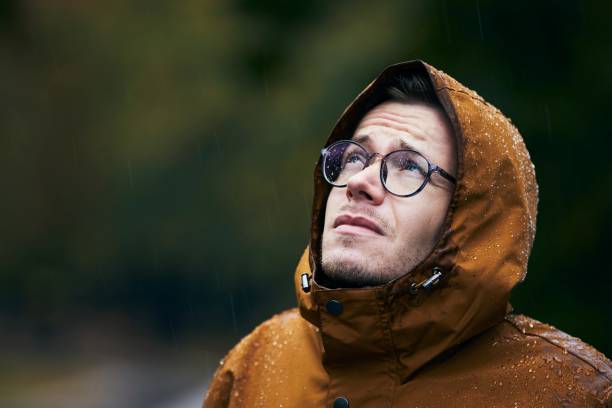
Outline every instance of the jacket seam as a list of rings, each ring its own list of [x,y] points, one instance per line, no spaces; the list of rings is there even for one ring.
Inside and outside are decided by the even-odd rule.
[[[452,87],[444,86],[442,87],[437,88],[437,90],[446,90],[453,91],[455,92],[464,94],[470,97],[471,99],[482,102],[487,105],[491,105],[487,102],[486,102],[482,96],[474,96],[468,92],[458,89]]]
[[[377,299],[379,310],[381,317],[379,320],[382,332],[384,336],[387,340],[393,354],[393,363],[395,364],[399,361],[395,345],[393,341],[392,332],[389,326],[389,321],[384,309],[385,309],[385,302],[383,296],[377,296]],[[391,366],[388,371],[391,382],[391,394],[389,400],[389,407],[392,407],[395,399],[396,387],[396,383],[394,375],[394,370]]]
[[[439,90],[445,90],[452,91],[454,92],[463,94],[467,96],[473,100],[479,102],[488,107],[500,113],[498,108],[497,108],[493,105],[487,101],[481,96],[480,95],[476,96],[474,96],[468,92],[451,87],[445,86],[436,89]]]
[[[592,363],[581,356],[577,354],[572,350],[568,348],[564,348],[558,344],[550,340],[544,336],[535,333],[529,332],[525,332],[516,324],[505,315],[504,320],[511,324],[516,330],[525,335],[539,338],[556,347],[556,348],[566,350],[567,352],[588,365],[603,376],[610,382],[612,382],[612,378],[610,378],[607,374],[602,372]]]
[[[611,385],[607,387],[602,394],[604,399],[604,403],[612,402],[612,385]]]

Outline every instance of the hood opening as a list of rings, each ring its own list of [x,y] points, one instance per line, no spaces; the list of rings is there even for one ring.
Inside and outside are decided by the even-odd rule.
[[[323,147],[326,147],[340,139],[351,139],[362,118],[371,110],[384,102],[391,101],[426,104],[440,111],[447,121],[457,146],[457,175],[459,175],[461,162],[459,130],[451,119],[455,115],[450,104],[445,105],[436,92],[436,88],[424,64],[419,60],[389,66],[379,77],[368,85],[347,108],[340,117]],[[313,206],[310,247],[311,251],[310,261],[314,281],[321,286],[332,289],[344,288],[348,287],[337,283],[331,278],[327,276],[321,266],[321,249],[327,199],[332,187],[324,181],[321,168],[321,157],[319,157],[315,170],[315,196]],[[427,259],[429,259],[439,245],[450,225],[449,215],[456,199],[453,191],[444,224],[440,230],[436,243],[428,255],[417,265],[411,270],[387,283],[377,286],[384,286],[413,272]]]

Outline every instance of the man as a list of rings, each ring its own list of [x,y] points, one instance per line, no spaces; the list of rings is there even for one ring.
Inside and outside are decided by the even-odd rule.
[[[418,60],[389,66],[344,112],[326,143],[315,169],[315,191],[310,244],[296,268],[295,278],[299,309],[289,310],[266,321],[245,338],[225,357],[210,385],[203,407],[503,407],[612,406],[612,365],[606,357],[579,340],[536,320],[512,314],[508,300],[511,289],[524,278],[535,232],[538,192],[533,166],[518,130],[493,106],[449,76]]]

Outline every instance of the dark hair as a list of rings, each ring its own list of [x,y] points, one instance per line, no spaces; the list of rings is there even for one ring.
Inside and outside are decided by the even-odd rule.
[[[429,79],[420,73],[414,73],[409,76],[401,74],[393,78],[387,89],[387,100],[412,103],[415,102],[420,102],[428,104],[441,109],[441,106]]]
[[[375,90],[357,109],[360,113],[356,115],[361,118],[369,111],[375,107],[385,102],[392,101],[407,103],[423,103],[441,111],[446,118],[446,113],[437,96],[430,80],[425,72],[414,71],[407,73],[399,73],[392,77],[385,80],[381,87]]]

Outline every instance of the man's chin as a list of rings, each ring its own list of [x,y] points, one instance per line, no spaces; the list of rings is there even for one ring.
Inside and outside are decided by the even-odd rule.
[[[360,271],[360,273],[367,273],[368,269],[368,265],[364,261],[363,259],[358,259],[347,257],[345,253],[343,256],[324,258],[322,264],[323,268],[327,270],[327,269],[352,271]]]
[[[334,287],[350,287],[354,288],[358,287],[377,286],[386,283],[386,280],[372,268],[371,262],[363,257],[352,257],[346,252],[335,257],[336,254],[329,254],[331,255],[322,259],[322,268],[328,278],[332,279]]]
[[[334,245],[327,247],[323,246],[323,260],[327,260],[334,263],[346,265],[352,265],[355,267],[365,268],[369,258],[370,262],[375,254],[375,251],[365,251],[359,244],[345,246],[339,243],[334,243]]]
[[[374,254],[370,254],[364,253],[355,248],[335,248],[333,249],[324,250],[322,260],[322,265],[324,270],[333,271],[338,274],[357,275],[361,276],[365,275],[369,275],[373,273],[374,266],[372,262],[374,258]]]

